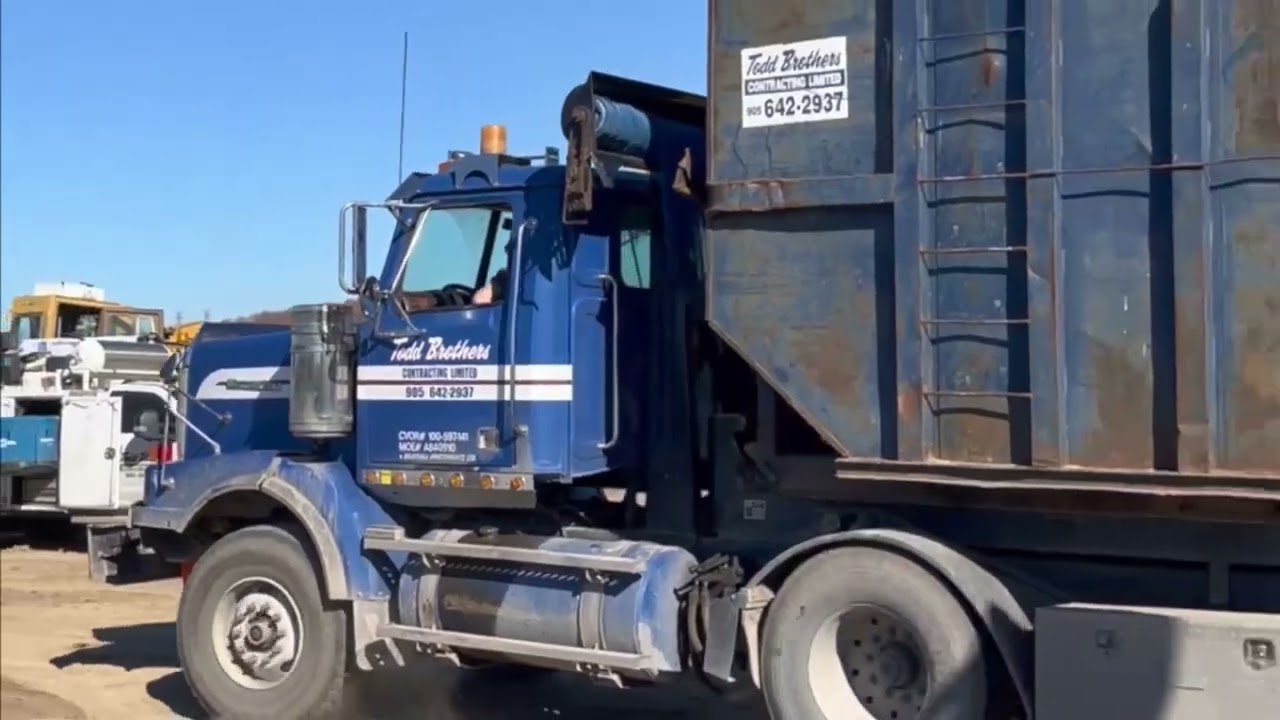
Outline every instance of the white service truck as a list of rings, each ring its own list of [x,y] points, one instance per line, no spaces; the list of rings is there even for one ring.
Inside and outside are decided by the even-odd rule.
[[[160,342],[119,338],[27,340],[4,350],[3,381],[0,385],[0,515],[8,525],[15,517],[65,518],[85,528],[92,576],[101,581],[151,564],[141,556],[136,534],[128,528],[127,509],[143,499],[146,468],[172,458],[173,446],[163,442],[165,422],[175,422],[173,397],[159,380],[159,372],[171,352]]]

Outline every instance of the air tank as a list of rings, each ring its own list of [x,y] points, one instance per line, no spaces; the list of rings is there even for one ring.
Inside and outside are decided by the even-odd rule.
[[[170,355],[169,349],[161,343],[135,339],[90,338],[77,341],[74,350],[75,361],[72,367],[77,370],[88,370],[97,375],[109,375],[125,379],[158,379],[160,370]]]
[[[356,333],[352,307],[342,304],[298,305],[291,309],[291,345],[290,352],[291,374],[289,398],[289,425],[291,433],[298,438],[325,439],[347,436],[352,430],[354,422],[353,371],[352,367]]]
[[[397,606],[400,624],[430,628],[438,617],[439,629],[518,640],[650,656],[659,672],[679,672],[683,663],[680,649],[681,605],[675,591],[689,581],[697,560],[684,548],[639,541],[505,535],[484,538],[462,530],[435,530],[423,537],[432,541],[534,548],[547,552],[583,555],[605,555],[643,560],[639,575],[606,575],[604,591],[598,595],[587,591],[585,575],[580,571],[513,562],[447,559],[438,571],[428,571],[419,558],[406,564],[399,585]],[[503,660],[502,655],[467,652],[484,660]]]

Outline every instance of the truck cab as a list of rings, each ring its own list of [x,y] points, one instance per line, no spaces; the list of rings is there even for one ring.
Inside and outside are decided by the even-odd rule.
[[[433,173],[412,173],[384,202],[352,203],[345,209],[341,285],[353,298],[346,303],[295,307],[294,329],[228,339],[202,334],[183,357],[186,388],[214,412],[193,411],[193,422],[221,448],[315,450],[340,459],[368,494],[395,507],[533,509],[540,491],[555,494],[574,484],[638,487],[659,470],[652,443],[683,432],[682,421],[658,422],[663,404],[681,402],[670,374],[683,372],[683,343],[655,354],[653,339],[681,332],[699,279],[697,202],[672,187],[681,161],[701,154],[701,98],[597,73],[573,95],[573,102],[608,103],[607,125],[565,117],[566,131],[600,148],[571,147],[571,155],[596,158],[587,166],[561,165],[555,152],[533,158],[510,155],[504,145],[485,145],[480,153],[455,152]],[[336,367],[309,368],[298,359],[305,327],[344,338],[351,351]],[[366,273],[367,213],[384,209],[396,218],[396,229],[381,267]],[[186,458],[209,456],[214,446],[188,432]],[[648,115],[672,117],[660,125]],[[306,385],[321,378],[323,390]]]
[[[392,198],[406,205],[406,229],[395,236],[381,274],[362,283],[367,320],[361,325],[355,376],[355,430],[357,476],[381,499],[408,506],[534,508],[537,485],[593,479],[625,485],[627,475],[643,471],[645,419],[658,399],[650,392],[652,357],[646,353],[658,305],[650,283],[660,255],[653,250],[670,217],[694,226],[696,208],[664,189],[661,179],[649,170],[620,166],[611,173],[611,187],[594,189],[591,212],[580,220],[564,221],[565,167],[553,164],[534,165],[499,152],[457,156],[432,175],[411,175]],[[694,277],[691,266],[684,269],[685,283]]]

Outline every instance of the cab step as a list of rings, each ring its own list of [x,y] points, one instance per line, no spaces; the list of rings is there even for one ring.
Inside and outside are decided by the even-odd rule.
[[[488,545],[407,538],[401,526],[372,526],[367,528],[363,538],[363,547],[368,550],[415,553],[434,558],[505,562],[598,572],[608,574],[640,576],[646,568],[646,560],[641,558],[556,552],[538,549],[513,547],[508,545]]]

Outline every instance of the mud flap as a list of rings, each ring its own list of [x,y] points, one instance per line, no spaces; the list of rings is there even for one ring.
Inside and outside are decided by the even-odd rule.
[[[86,525],[86,552],[88,560],[90,577],[96,582],[115,584],[128,584],[170,577],[177,573],[176,567],[142,545],[139,530],[123,527]]]

